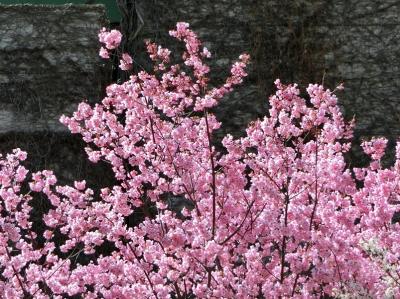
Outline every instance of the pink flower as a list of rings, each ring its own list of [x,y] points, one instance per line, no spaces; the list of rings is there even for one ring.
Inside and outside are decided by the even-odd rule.
[[[74,184],[75,188],[80,191],[84,190],[86,187],[86,181],[84,180],[82,181],[75,181]]]
[[[105,44],[105,47],[110,50],[114,49],[118,47],[122,39],[122,35],[119,31],[114,29],[110,31],[107,31],[104,27],[100,32],[98,36],[99,36],[99,41],[104,44]]]
[[[123,53],[122,55],[122,59],[120,60],[120,64],[119,66],[121,70],[125,70],[126,71],[132,68],[132,63],[133,61],[131,57],[128,53]]]
[[[373,138],[370,142],[365,141],[362,143],[362,147],[365,153],[371,156],[371,158],[375,160],[379,160],[382,158],[385,153],[385,151],[387,143],[387,139],[385,138]]]
[[[154,64],[154,72],[141,71],[125,81],[108,86],[104,100],[94,105],[82,102],[71,117],[63,116],[61,120],[73,134],[81,134],[90,161],[107,163],[116,178],[111,186],[94,191],[86,187],[86,180],[76,181],[71,185],[61,185],[52,171],[45,170],[32,173],[32,179],[22,164],[27,154],[18,149],[0,158],[0,298],[62,298],[66,296],[92,298],[187,298],[195,296],[199,298],[310,298],[346,296],[384,298],[388,293],[399,294],[400,244],[399,224],[394,216],[400,202],[400,143],[397,144],[395,166],[383,168],[381,161],[386,149],[387,139],[375,138],[361,145],[373,161],[363,168],[353,168],[347,163],[346,154],[350,149],[353,123],[344,121],[335,93],[317,84],[309,84],[305,98],[296,84],[285,84],[276,79],[276,92],[269,99],[269,115],[249,123],[245,136],[238,138],[227,135],[219,145],[214,136],[221,124],[213,113],[220,100],[244,80],[250,57],[243,53],[232,66],[230,76],[219,86],[209,85],[209,67],[202,61],[210,54],[187,23],[178,23],[171,35],[184,44],[183,65],[170,65],[170,51],[153,43],[147,42],[147,51]],[[99,35],[104,57],[121,42],[120,32],[103,29]],[[132,65],[132,57],[123,52],[120,67],[128,71]]]
[[[103,47],[101,47],[99,52],[99,56],[105,59],[107,59],[111,56],[109,56],[109,52]]]

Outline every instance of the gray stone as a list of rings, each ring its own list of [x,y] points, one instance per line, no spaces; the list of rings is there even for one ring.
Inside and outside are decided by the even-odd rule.
[[[98,54],[99,45],[97,39],[97,33],[105,23],[105,8],[101,5],[75,5],[53,6],[12,5],[0,7],[0,134],[15,132],[67,131],[65,127],[58,122],[60,115],[74,111],[78,103],[84,100],[94,102],[99,100],[102,92],[100,66]]]
[[[18,147],[28,152],[27,166],[32,170],[53,169],[62,183],[86,178],[91,186],[104,186],[105,182],[111,182],[110,168],[103,165],[94,165],[88,162],[83,149],[84,145],[78,136],[72,136],[64,126],[60,124],[59,119],[62,114],[70,114],[75,110],[78,103],[84,100],[94,103],[101,99],[104,86],[105,71],[101,67],[101,60],[98,55],[99,44],[97,38],[97,34],[101,27],[107,25],[104,6],[100,5],[76,5],[46,6],[16,5],[10,6],[0,5],[0,152],[4,153]]]

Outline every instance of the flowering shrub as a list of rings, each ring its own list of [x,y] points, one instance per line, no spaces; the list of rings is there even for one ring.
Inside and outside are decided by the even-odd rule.
[[[98,194],[86,187],[85,181],[75,182],[73,186],[59,186],[51,170],[30,174],[21,164],[27,155],[18,149],[0,159],[0,297],[5,298],[62,298],[74,296],[89,298],[304,298],[334,297],[346,294],[361,294],[375,298],[386,296],[400,297],[400,237],[399,224],[391,221],[400,197],[400,146],[397,147],[397,161],[391,169],[382,169],[380,161],[385,151],[386,139],[378,138],[363,143],[364,150],[372,159],[366,168],[347,168],[344,157],[350,146],[353,124],[345,122],[338,107],[335,93],[318,85],[309,85],[307,99],[302,98],[296,85],[285,85],[276,80],[277,93],[270,98],[269,116],[249,124],[246,137],[235,139],[228,135],[222,141],[224,151],[216,151],[212,133],[221,126],[212,111],[221,98],[242,82],[249,56],[243,53],[232,67],[230,76],[221,87],[208,87],[209,68],[203,61],[211,55],[185,23],[179,23],[170,35],[185,43],[184,65],[172,64],[169,50],[149,42],[146,47],[155,66],[153,75],[143,70],[124,83],[110,85],[102,102],[92,107],[82,102],[72,117],[62,116],[61,120],[74,134],[80,134],[88,146],[86,150],[90,161],[108,161],[119,183],[112,188],[104,188]],[[35,224],[32,219],[32,197],[35,192],[45,195],[51,207],[41,218],[46,229],[42,236],[35,233]],[[100,50],[101,57],[110,57],[122,38],[118,32],[103,30],[99,36],[105,47]],[[124,52],[120,67],[129,71],[133,58]],[[184,202],[181,209],[172,208],[176,199]]]

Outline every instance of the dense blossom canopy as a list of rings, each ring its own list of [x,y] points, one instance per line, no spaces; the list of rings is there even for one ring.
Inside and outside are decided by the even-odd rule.
[[[203,61],[211,55],[185,23],[179,23],[170,35],[185,43],[183,64],[172,64],[171,51],[150,42],[146,43],[149,56],[154,62],[154,73],[141,71],[122,84],[111,84],[103,101],[93,107],[82,102],[71,118],[63,116],[61,120],[73,133],[80,134],[88,146],[86,150],[90,161],[108,161],[119,184],[101,190],[98,197],[82,180],[71,186],[59,186],[53,171],[44,171],[31,174],[21,165],[27,154],[18,149],[0,159],[0,298],[63,298],[76,295],[91,298],[316,298],[349,294],[382,298],[386,295],[400,298],[400,229],[392,219],[400,198],[400,146],[398,146],[395,166],[383,170],[380,162],[385,151],[386,140],[378,137],[361,145],[372,160],[366,168],[347,168],[344,154],[349,151],[353,124],[345,122],[338,106],[335,92],[318,85],[309,85],[306,98],[302,97],[297,86],[275,82],[277,91],[269,100],[269,115],[248,125],[246,137],[235,139],[229,135],[222,140],[223,150],[217,151],[212,134],[221,126],[211,109],[245,77],[249,56],[243,53],[232,66],[231,74],[221,87],[209,87],[209,68]],[[46,228],[42,236],[35,234],[32,200],[35,193],[44,194],[52,207],[41,218]],[[120,32],[103,29],[98,36],[105,47],[99,51],[103,59],[113,55],[121,40]],[[134,61],[128,53],[123,53],[120,63],[121,70],[130,70]],[[29,182],[29,192],[25,192],[25,182]],[[173,207],[178,200],[181,208]]]

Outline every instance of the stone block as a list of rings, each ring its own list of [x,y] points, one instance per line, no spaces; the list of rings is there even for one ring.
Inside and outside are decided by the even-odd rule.
[[[103,5],[71,5],[51,6],[29,5],[0,5],[0,134],[7,134],[13,132],[34,132],[49,131],[54,132],[67,130],[58,121],[61,114],[73,112],[77,104],[84,100],[95,102],[99,100],[102,91],[101,82],[100,60],[97,53],[99,46],[97,39],[97,33],[105,23],[105,10]]]

